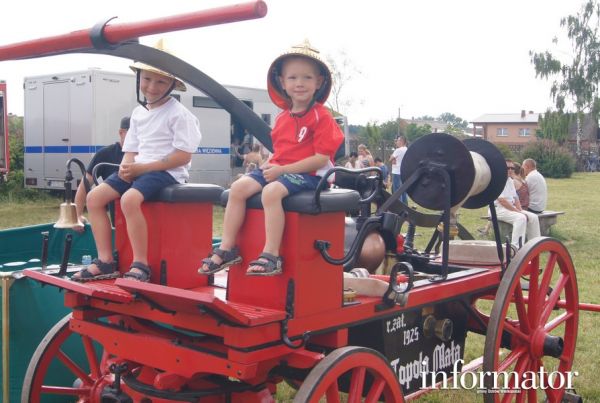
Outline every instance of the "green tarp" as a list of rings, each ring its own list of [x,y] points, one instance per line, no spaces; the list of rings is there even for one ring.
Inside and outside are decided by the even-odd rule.
[[[0,231],[0,275],[7,276],[11,271],[10,281],[1,281],[8,288],[9,314],[9,361],[9,394],[8,399],[0,394],[0,401],[19,402],[21,397],[21,389],[26,370],[30,359],[41,340],[54,324],[70,312],[63,304],[63,295],[57,287],[45,286],[37,282],[18,275],[18,270],[31,267],[39,267],[41,262],[29,260],[41,258],[42,237],[41,233],[45,231],[49,232],[48,255],[48,265],[61,263],[65,236],[70,232],[73,237],[69,263],[79,263],[83,254],[95,256],[96,252],[90,227],[82,235],[68,230],[55,230],[51,224],[45,224]],[[57,396],[56,399],[44,399],[44,402],[52,402],[69,401]],[[66,377],[67,372],[59,368],[56,375]],[[0,365],[0,378],[6,383],[4,371]],[[0,316],[0,325],[7,319]]]

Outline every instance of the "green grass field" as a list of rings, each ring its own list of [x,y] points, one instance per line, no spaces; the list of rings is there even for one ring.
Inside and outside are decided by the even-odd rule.
[[[600,239],[598,232],[600,225],[600,173],[575,174],[571,179],[548,180],[549,192],[548,210],[564,211],[566,214],[558,218],[559,223],[552,228],[552,236],[558,239],[566,245],[573,259],[577,273],[580,301],[600,304],[600,277],[597,266],[600,261]],[[579,373],[575,380],[576,391],[582,396],[585,402],[600,402],[600,383],[595,373],[600,369],[600,350],[598,346],[600,338],[600,314],[581,311],[576,354],[573,369]],[[60,199],[33,203],[0,203],[0,229],[56,221]],[[458,402],[462,403],[483,401],[480,396],[471,391],[460,391],[456,392],[437,392],[426,395],[420,400],[426,402]],[[476,228],[483,226],[483,222],[479,217],[486,214],[486,208],[477,210],[462,210],[460,216],[461,223],[472,233],[476,234]],[[466,361],[479,356],[483,353],[484,337],[470,334],[467,339]],[[293,389],[283,385],[279,387],[278,401],[286,402],[293,398]],[[218,207],[215,211],[215,235],[220,236],[222,216],[222,209]],[[425,243],[430,233],[423,230],[422,236],[417,238],[419,243]]]

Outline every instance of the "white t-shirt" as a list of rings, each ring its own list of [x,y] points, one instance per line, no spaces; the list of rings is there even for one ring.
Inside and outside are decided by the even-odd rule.
[[[528,187],[529,193],[529,204],[528,208],[532,210],[538,211],[542,211],[546,208],[547,200],[547,187],[546,182],[544,178],[537,170],[532,170],[534,171],[529,172],[525,179]]]
[[[508,177],[504,188],[502,192],[498,197],[499,198],[503,198],[507,200],[510,204],[514,206],[516,201],[517,199],[518,201],[518,196],[515,188],[513,180],[509,177]],[[497,200],[494,202],[497,207],[502,207],[498,202]]]
[[[399,175],[400,173],[400,169],[402,161],[407,150],[407,146],[401,146],[403,147],[396,148],[393,153],[392,155],[395,159],[395,163],[392,163],[391,168],[391,173],[394,174]]]
[[[198,119],[174,98],[170,98],[166,103],[156,108],[148,110],[141,106],[136,107],[132,112],[130,126],[122,148],[124,152],[138,152],[134,161],[143,163],[157,161],[177,150],[195,153],[200,145],[201,137]],[[167,170],[179,183],[184,183],[189,177],[191,162],[185,165]]]

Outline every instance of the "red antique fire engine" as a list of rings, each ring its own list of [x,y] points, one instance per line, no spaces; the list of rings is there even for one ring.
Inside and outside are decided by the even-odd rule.
[[[515,252],[496,235],[496,242],[453,241],[457,209],[491,206],[495,234],[499,234],[493,204],[507,180],[504,158],[492,144],[475,138],[462,142],[447,134],[431,134],[413,143],[402,164],[403,187],[391,195],[383,190],[379,169],[352,171],[334,167],[337,187],[295,195],[285,200],[286,224],[281,253],[286,263],[282,276],[247,277],[243,265],[232,266],[225,275],[198,276],[198,264],[212,249],[213,204],[227,202],[227,191],[210,184],[177,185],[166,188],[157,199],[142,206],[149,226],[149,263],[153,270],[151,283],[120,279],[80,283],[68,280],[64,267],[57,273],[40,270],[26,270],[28,277],[65,290],[64,304],[73,310],[45,336],[30,362],[22,392],[22,402],[40,402],[53,395],[83,402],[274,402],[277,385],[284,381],[297,390],[294,402],[338,402],[345,393],[349,402],[401,402],[470,367],[462,365],[467,332],[485,334],[484,371],[512,371],[515,376],[546,367],[565,375],[571,370],[575,349],[580,305],[573,263],[565,246],[553,238],[536,238]],[[46,56],[70,52],[99,53],[138,60],[167,71],[211,96],[270,149],[269,127],[248,108],[203,73],[183,61],[133,41],[138,36],[264,16],[267,6],[259,2],[133,24],[99,24],[90,30],[0,47],[0,60]],[[517,393],[518,385],[499,389],[492,376],[482,376],[485,401],[536,401],[544,396],[551,403],[578,396],[543,373],[539,376],[553,387]],[[264,241],[264,219],[259,195],[248,201],[248,213],[237,242],[244,262],[259,255]],[[126,271],[133,259],[118,202],[115,223],[116,250],[120,271]],[[415,227],[433,228],[433,237],[423,252],[413,245]],[[53,367],[58,360],[73,374],[67,385],[53,381]],[[405,190],[416,204],[442,214],[423,214],[397,200]],[[381,267],[385,274],[375,275],[360,267]],[[83,351],[81,357],[68,353],[74,343]],[[491,309],[482,309],[480,301],[490,300]]]

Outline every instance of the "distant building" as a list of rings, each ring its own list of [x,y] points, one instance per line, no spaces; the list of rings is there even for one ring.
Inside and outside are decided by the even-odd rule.
[[[536,131],[538,128],[538,121],[540,114],[532,111],[527,112],[523,109],[520,114],[485,114],[475,119],[471,122],[473,126],[473,133],[481,134],[484,139],[496,144],[504,144],[514,150],[519,150],[530,142],[536,141]]]

